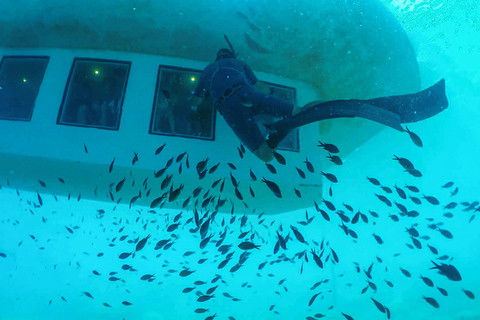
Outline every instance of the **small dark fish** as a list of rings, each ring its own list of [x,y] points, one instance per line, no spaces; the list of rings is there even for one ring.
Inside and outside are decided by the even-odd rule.
[[[427,200],[430,203],[434,205],[439,205],[439,202],[435,197],[431,196],[427,196],[423,195],[423,198]]]
[[[398,161],[401,166],[406,170],[410,170],[414,169],[414,167],[413,163],[409,160],[405,158],[397,157],[399,156],[394,155],[394,156],[393,160]]]
[[[346,314],[342,312],[340,313],[348,320],[354,320],[354,318],[349,315]]]
[[[296,195],[298,198],[302,198],[300,191],[298,189],[294,188],[294,191]]]
[[[238,152],[239,154],[239,156],[242,160],[244,158],[244,154],[241,150],[241,149],[237,147]]]
[[[296,169],[301,178],[305,179],[306,177],[305,173],[300,169],[297,167],[296,168]]]
[[[43,204],[43,202],[42,198],[38,192],[37,190],[37,198],[40,206],[44,205]]]
[[[269,171],[273,174],[276,174],[277,172],[274,166],[268,163],[266,163],[266,166]]]
[[[138,153],[134,151],[134,156],[132,160],[132,165],[135,165],[136,162],[138,162]]]
[[[116,188],[116,192],[119,192],[122,188],[126,180],[126,178],[124,178],[119,182],[117,183]]]
[[[333,144],[323,143],[319,141],[317,142],[319,143],[318,147],[322,147],[325,150],[329,152],[334,154],[339,153],[339,149],[334,145]]]
[[[84,295],[92,299],[94,299],[92,295],[88,292],[82,292]]]
[[[448,296],[448,293],[445,289],[438,287],[437,288],[440,292],[442,295],[447,296]]]
[[[411,175],[415,177],[422,177],[422,173],[419,170],[415,169],[410,169],[408,170],[404,170],[407,172]]]
[[[437,269],[441,275],[444,275],[449,279],[453,281],[460,281],[463,279],[462,278],[458,271],[453,265],[449,265],[441,263],[441,265],[436,264],[434,261],[431,261],[435,266],[429,269]]]
[[[458,191],[459,190],[457,186],[453,192],[451,192],[451,196],[455,196],[458,192]]]
[[[114,161],[115,163],[115,159],[114,157],[109,167],[109,173],[111,173],[113,169]]]
[[[122,304],[126,306],[130,306],[133,304],[127,301],[122,301]]]
[[[322,171],[321,174],[322,175],[326,177],[329,181],[333,183],[337,183],[338,181],[337,177],[334,175],[330,173],[326,173]]]
[[[424,277],[420,275],[420,277],[424,282],[427,286],[432,287],[434,287],[433,281],[430,279],[426,277]]]
[[[328,156],[327,154],[327,158],[332,162],[337,165],[342,165],[343,163],[340,157],[338,156],[329,154]]]
[[[445,237],[449,239],[453,239],[453,235],[448,230],[442,229],[438,227],[437,226],[437,230]]]
[[[304,237],[303,236],[298,230],[296,227],[291,225],[292,226],[290,226],[295,236],[299,242],[304,243],[305,243]]]
[[[395,190],[396,190],[398,195],[403,199],[406,199],[407,198],[406,194],[403,189],[400,188],[395,185],[394,186]]]
[[[231,163],[227,163],[228,166],[233,170],[237,170],[236,166],[235,165]]]
[[[475,299],[475,297],[473,293],[471,291],[467,290],[466,290],[462,288],[462,290],[467,296],[468,297],[471,299]]]
[[[131,253],[123,253],[119,255],[120,260],[121,259],[125,259],[129,257],[129,256],[133,254]]]
[[[428,245],[427,246],[431,251],[432,253],[436,255],[437,253],[438,255],[438,251],[435,247]]]
[[[453,186],[454,184],[455,183],[451,181],[449,182],[448,182],[442,186],[440,187],[443,188],[449,188]]]
[[[182,161],[182,160],[187,153],[187,151],[186,151],[182,153],[177,156],[176,161],[177,163],[181,161]]]
[[[389,193],[389,194],[393,192],[392,191],[391,188],[383,186],[380,186],[384,192]]]
[[[136,245],[135,251],[141,251],[139,250],[143,249],[151,235],[149,234],[148,236],[139,241]]]
[[[197,300],[199,302],[204,302],[209,300],[215,297],[215,295],[204,295],[200,296]]]
[[[330,221],[330,218],[326,211],[319,209],[321,210],[317,210],[322,214],[323,218],[327,221]]]
[[[418,198],[416,197],[409,196],[409,199],[413,201],[411,202],[413,202],[418,205],[419,205],[423,202]]]
[[[400,268],[401,272],[407,277],[411,277],[411,276],[410,272],[402,268]]]
[[[439,304],[438,303],[434,298],[428,297],[423,296],[423,300],[424,299],[431,305],[435,308],[439,308]]]
[[[207,163],[209,159],[208,157],[203,160],[197,163],[196,168],[197,172],[199,173],[205,170],[205,169],[207,165]]]
[[[329,210],[334,211],[337,209],[335,208],[334,204],[327,200],[323,199],[322,202],[325,203],[325,204]]]
[[[182,270],[179,274],[181,277],[185,277],[190,275],[196,271],[192,271],[188,269],[186,269]]]
[[[445,206],[444,205],[444,209],[452,209],[456,208],[458,204],[455,202],[451,202]]]
[[[311,162],[307,160],[309,159],[307,157],[306,160],[304,162],[306,165],[308,171],[312,173],[314,173],[314,168]]]
[[[374,303],[376,307],[377,307],[380,312],[384,313],[386,312],[385,308],[382,304],[375,300],[376,299],[371,298],[371,299]]]
[[[73,230],[71,228],[67,227],[65,227],[69,233],[73,234]]]
[[[408,133],[411,139],[414,143],[416,145],[419,147],[423,147],[423,143],[419,136],[413,132],[408,129],[408,127],[406,127],[405,131]]]
[[[378,244],[383,244],[383,241],[380,236],[373,234],[374,237]]]
[[[282,155],[275,151],[274,150],[273,154],[275,158],[279,164],[284,165],[286,164],[286,160],[285,159]]]
[[[84,142],[84,150],[86,154],[88,154],[88,150],[86,145]]]
[[[406,188],[411,191],[417,193],[419,192],[419,189],[417,187],[408,185],[405,185]]]
[[[367,176],[367,178],[369,181],[371,183],[376,186],[380,186],[380,182],[376,179],[375,178],[371,178]]]
[[[257,181],[257,177],[256,176],[250,168],[250,176],[252,180],[253,181]]]
[[[274,194],[276,197],[281,198],[282,198],[282,195],[280,189],[277,184],[271,181],[267,180],[263,177],[263,180],[262,180]]]
[[[251,186],[249,184],[249,190],[252,197],[255,198],[255,194]]]
[[[202,313],[208,312],[210,310],[208,309],[198,308],[193,312],[201,314]]]
[[[43,181],[39,180],[38,179],[39,184],[43,187],[46,187],[46,185]]]
[[[385,196],[381,195],[375,194],[380,201],[384,202],[387,206],[392,207],[392,205],[391,201],[386,198]]]
[[[260,245],[256,245],[251,242],[247,241],[245,241],[241,243],[237,246],[241,249],[244,250],[259,249],[260,247]]]
[[[155,156],[156,155],[160,154],[166,145],[166,143],[164,143],[164,144],[157,148],[155,152]]]
[[[317,297],[317,296],[321,294],[321,292],[320,292],[316,294],[312,296],[312,297],[309,302],[309,306],[311,306]]]

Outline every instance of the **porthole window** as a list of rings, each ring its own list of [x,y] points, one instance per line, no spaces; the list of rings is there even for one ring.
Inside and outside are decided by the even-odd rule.
[[[30,121],[31,119],[37,96],[49,59],[48,57],[34,57],[12,56],[7,56],[2,59],[0,66],[0,119]]]
[[[58,118],[57,123],[62,124],[107,129],[114,130],[118,130],[128,76],[130,68],[130,62],[76,58],[73,63]]]
[[[201,72],[197,70],[188,69],[165,66],[160,66],[158,74],[156,92],[150,129],[150,133],[173,136],[178,136],[202,139],[207,140],[214,140],[215,112],[213,101],[209,96],[199,106],[193,106],[187,101],[191,98],[197,84]]]

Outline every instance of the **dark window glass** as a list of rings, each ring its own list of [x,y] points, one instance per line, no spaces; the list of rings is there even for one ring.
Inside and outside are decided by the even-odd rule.
[[[38,92],[48,63],[49,57],[3,57],[0,67],[0,119],[30,121]]]
[[[288,101],[295,104],[295,89],[290,87],[283,86],[270,83],[266,83],[270,88],[270,94]],[[287,135],[283,141],[279,144],[278,149],[282,150],[294,151],[299,152],[299,129],[294,129]],[[255,119],[259,125],[260,131],[266,136],[268,132],[262,124],[265,123],[270,123],[281,119],[265,114],[261,115],[255,116]]]
[[[196,86],[201,72],[197,70],[160,66],[158,75],[156,92],[150,129],[150,133],[177,136],[182,136],[210,140],[214,140],[214,128],[215,118],[214,105],[212,99],[208,97],[197,107],[193,107],[186,101],[191,98]]]
[[[78,58],[74,60],[65,92],[57,123],[71,125],[92,127],[118,130],[126,85],[131,63],[127,62],[86,59]]]

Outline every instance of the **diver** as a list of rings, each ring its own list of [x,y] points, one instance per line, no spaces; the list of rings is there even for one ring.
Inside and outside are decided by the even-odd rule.
[[[445,93],[445,80],[441,80],[431,87],[417,93],[364,100],[353,100],[314,101],[301,108],[296,107],[291,103],[266,93],[265,90],[268,86],[260,82],[246,63],[236,59],[236,54],[228,38],[224,36],[231,49],[222,48],[217,52],[215,61],[207,66],[202,73],[198,84],[189,103],[197,106],[208,93],[215,102],[215,106],[227,123],[242,142],[252,153],[265,162],[269,162],[274,158],[273,151],[288,133],[295,128],[317,121],[328,119],[346,117],[360,117],[381,123],[403,132],[401,124],[419,121],[431,117],[448,107],[448,103]],[[254,118],[257,114],[269,114],[283,119],[266,125],[270,133],[266,138],[262,135]]]

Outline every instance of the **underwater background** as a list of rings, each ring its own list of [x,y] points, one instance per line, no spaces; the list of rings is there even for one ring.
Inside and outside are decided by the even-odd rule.
[[[365,144],[343,158],[343,165],[329,168],[338,179],[329,195],[330,182],[324,180],[323,198],[337,207],[331,211],[319,196],[317,203],[328,216],[330,221],[310,203],[296,211],[279,214],[268,212],[261,216],[238,208],[234,214],[218,213],[209,223],[206,236],[213,235],[212,240],[202,248],[192,209],[157,209],[72,198],[42,194],[40,184],[41,201],[36,193],[9,188],[6,181],[1,181],[0,200],[0,319],[208,319],[264,319],[386,319],[480,319],[479,289],[480,279],[479,187],[480,87],[480,6],[478,1],[382,1],[404,28],[413,46],[419,64],[422,89],[445,77],[449,108],[433,118],[408,126],[422,139],[423,147],[416,146],[405,132],[400,134],[389,129],[381,131]],[[438,273],[432,262],[455,266],[461,275],[462,281],[453,281]],[[391,160],[395,155],[409,159],[423,175],[419,178],[408,175],[397,161]],[[401,209],[394,204],[390,208],[375,195],[382,195],[419,213],[416,217],[400,216]],[[219,252],[216,243],[225,231],[224,245],[232,245],[227,251],[234,254],[224,267],[219,267],[229,253]],[[260,247],[243,255],[238,245],[247,239]],[[395,189],[395,185],[403,189],[408,196],[420,199],[421,204],[402,199]],[[335,210],[342,210],[349,219],[345,224],[353,233],[341,228],[342,221]],[[121,254],[136,251],[139,241],[149,236],[145,246],[123,260]],[[378,179],[382,186],[391,188],[392,194],[370,182],[366,177]],[[319,167],[310,180],[321,179]],[[341,156],[342,145],[340,141],[324,141],[339,146]],[[304,238],[305,244],[293,233],[295,228]],[[179,222],[178,228],[169,232],[167,227]],[[39,179],[47,181],[58,177],[44,177],[39,172]],[[279,245],[289,234],[285,250]],[[275,7],[282,1],[273,3],[270,14],[275,15]],[[418,187],[419,192],[410,191],[405,185]],[[322,267],[314,258],[321,255]],[[318,153],[328,156],[327,152],[319,148]],[[358,211],[357,222],[351,223]],[[171,156],[165,148],[166,160]],[[274,255],[275,245],[280,247]]]

